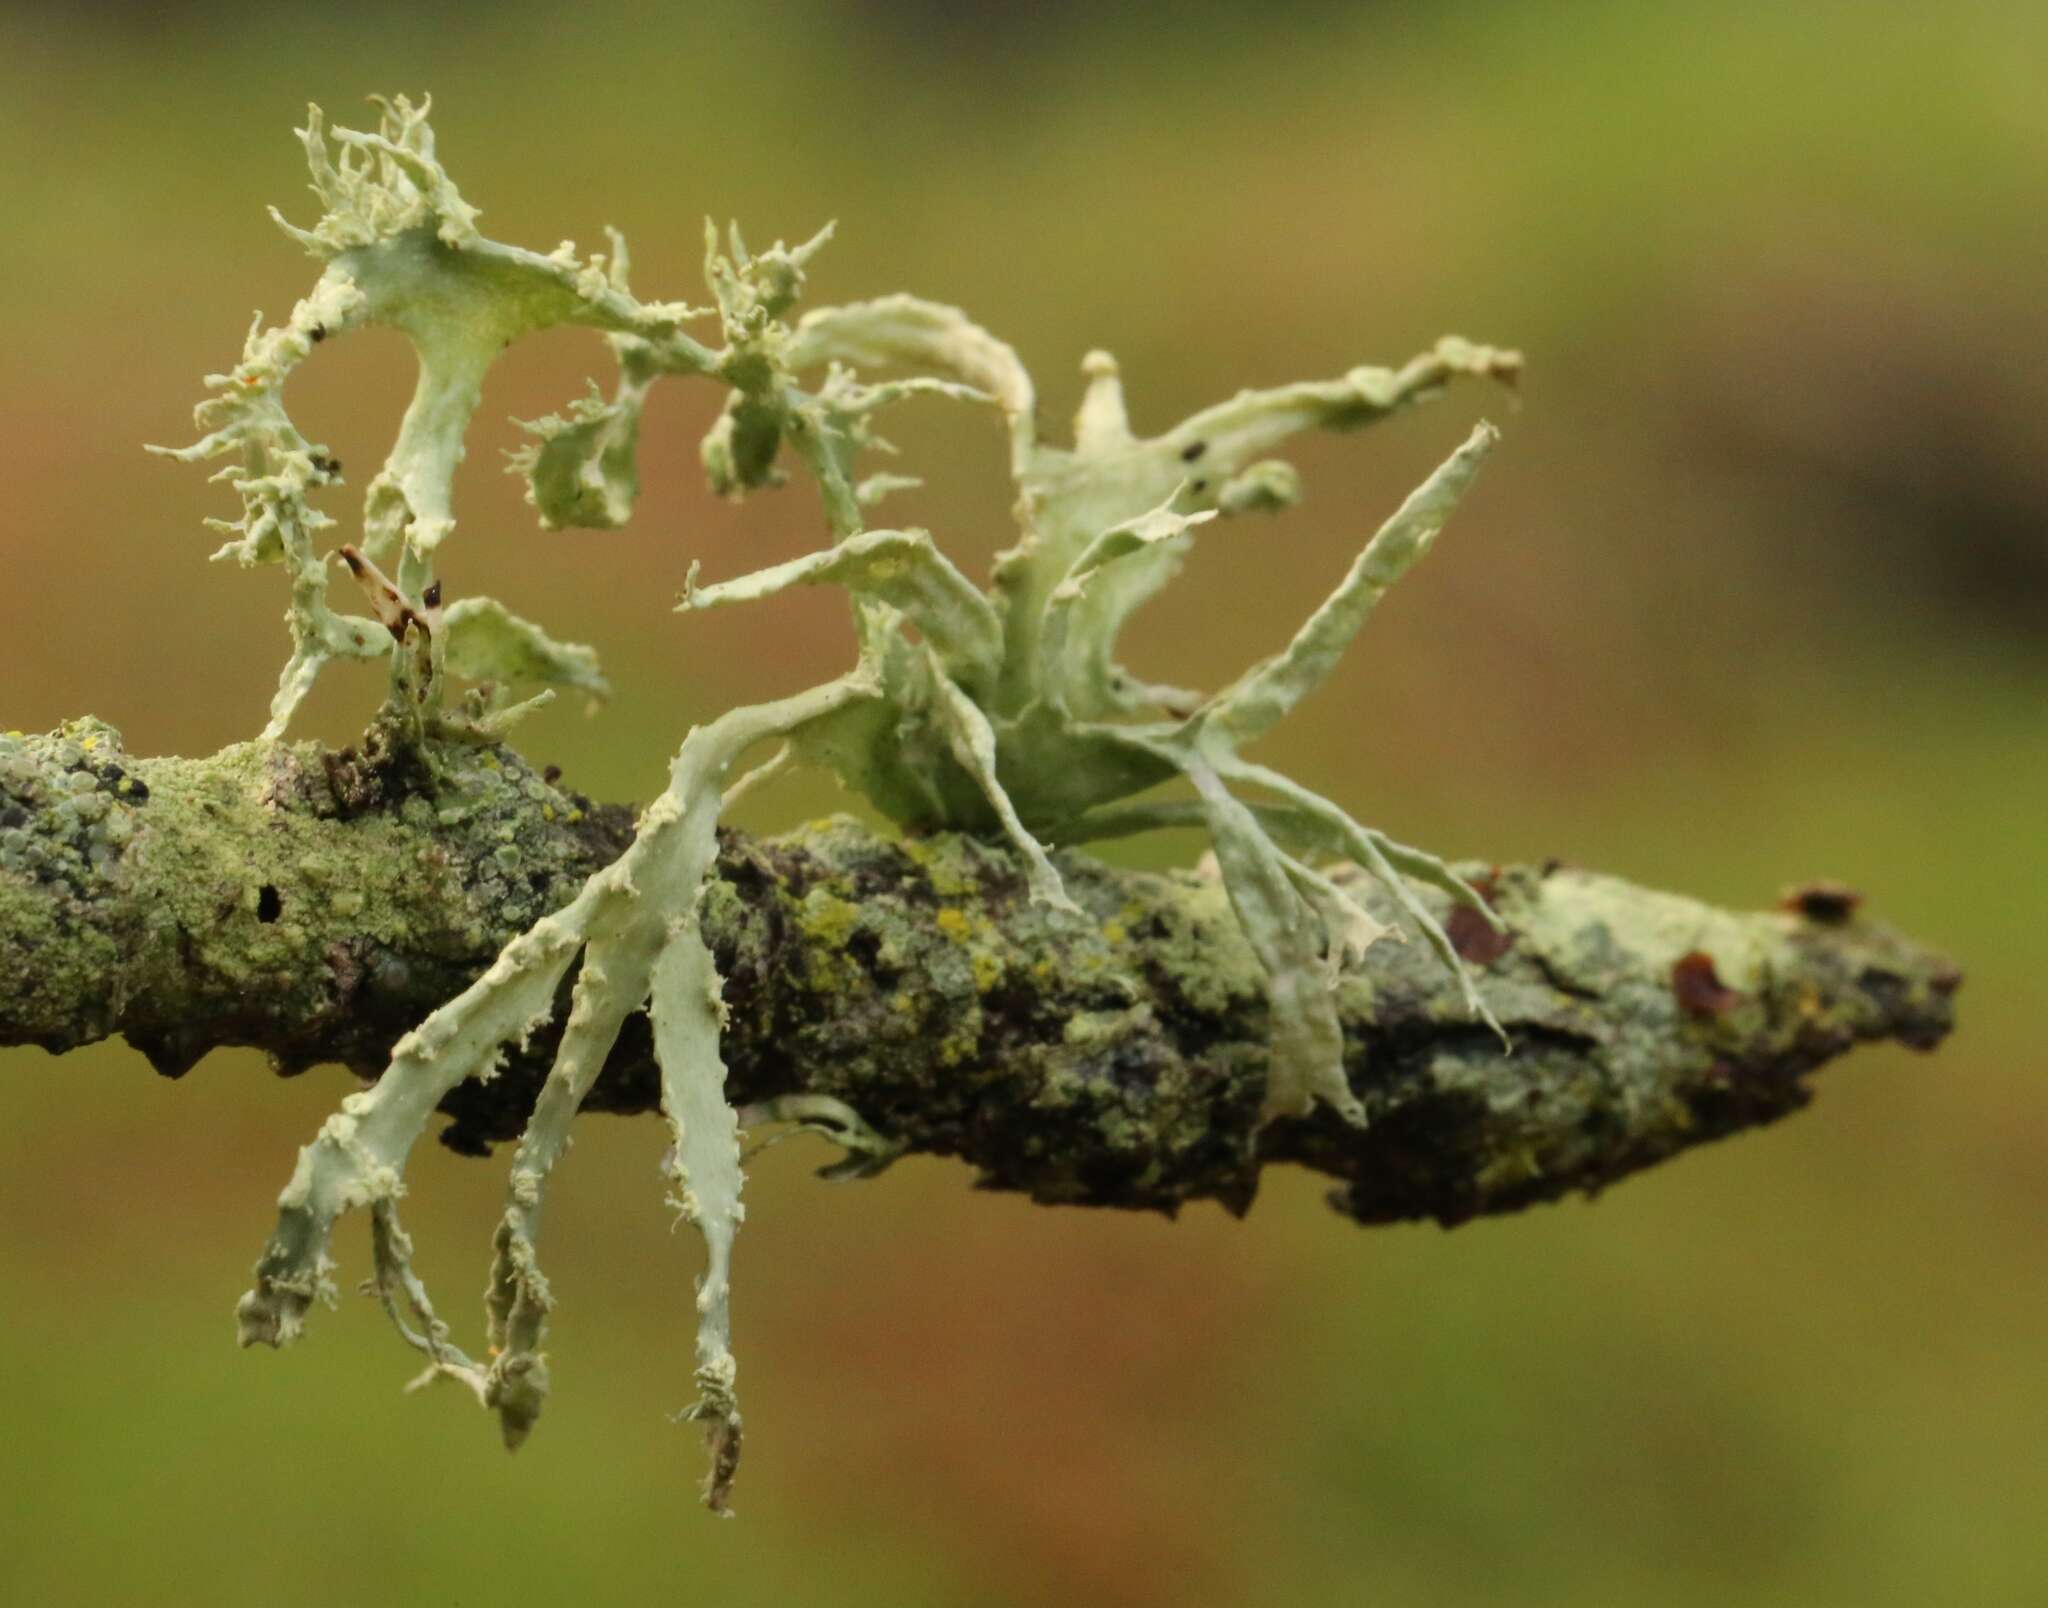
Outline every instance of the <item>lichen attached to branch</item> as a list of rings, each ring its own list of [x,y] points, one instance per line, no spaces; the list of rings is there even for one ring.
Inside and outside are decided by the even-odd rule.
[[[627,855],[506,946],[490,970],[401,1039],[376,1090],[353,1098],[303,1154],[242,1314],[244,1340],[287,1341],[324,1285],[331,1225],[350,1206],[373,1209],[381,1286],[406,1338],[500,1410],[509,1442],[524,1436],[546,1388],[538,1350],[548,1298],[534,1259],[540,1191],[571,1116],[621,1024],[650,1001],[665,1109],[675,1130],[674,1197],[705,1238],[711,1263],[699,1289],[698,1407],[715,1443],[709,1501],[722,1510],[739,1441],[725,1298],[740,1176],[718,1045],[720,982],[699,915],[723,793],[746,747],[769,737],[837,776],[910,832],[960,831],[1005,841],[1022,860],[1031,899],[1080,937],[1088,923],[1050,849],[1166,819],[1132,797],[1179,781],[1213,842],[1230,908],[1263,974],[1268,1023],[1263,1118],[1303,1118],[1322,1105],[1356,1128],[1370,1116],[1338,1019],[1338,987],[1398,925],[1417,931],[1475,1015],[1499,1030],[1441,918],[1415,891],[1432,886],[1486,925],[1500,920],[1472,886],[1432,854],[1387,840],[1323,797],[1242,755],[1327,677],[1381,595],[1428,550],[1498,434],[1483,423],[1381,528],[1291,644],[1214,694],[1148,685],[1114,656],[1126,620],[1170,582],[1205,524],[1293,502],[1298,477],[1266,452],[1303,430],[1356,428],[1406,408],[1463,376],[1515,377],[1517,354],[1450,338],[1398,369],[1359,367],[1334,380],[1242,393],[1152,437],[1132,430],[1116,361],[1095,351],[1070,446],[1041,439],[1031,380],[1010,348],[955,309],[903,295],[791,317],[828,230],[802,245],[750,252],[737,229],[706,231],[707,308],[639,301],[628,288],[625,243],[585,259],[568,242],[546,255],[490,240],[436,155],[426,107],[386,102],[377,132],[327,131],[316,109],[301,132],[322,217],[286,230],[325,266],[285,327],[252,331],[236,368],[216,378],[187,459],[226,458],[244,507],[225,555],[289,568],[293,649],[264,735],[278,737],[323,664],[391,653],[384,727],[422,756],[440,739],[491,740],[524,708],[503,689],[517,680],[602,690],[594,659],[485,599],[443,600],[434,559],[456,528],[451,486],[487,370],[506,347],[533,331],[576,324],[608,339],[620,377],[530,428],[533,441],[513,458],[544,525],[618,526],[631,514],[643,402],[656,379],[676,373],[724,385],[728,399],[699,450],[714,490],[731,495],[779,483],[790,460],[816,483],[832,545],[748,576],[682,591],[685,611],[764,599],[794,585],[837,584],[852,598],[857,660],[845,676],[806,695],[728,714],[691,733]],[[519,1162],[491,1283],[492,1362],[480,1367],[453,1348],[410,1267],[395,1211],[406,1156],[435,1106],[543,1020],[579,961],[571,1020]],[[983,592],[923,532],[867,529],[867,512],[906,479],[861,472],[883,410],[928,395],[997,409],[1008,434],[1019,534]],[[284,413],[284,381],[319,343],[368,323],[403,330],[419,356],[419,385],[365,502],[360,540],[339,551],[372,600],[369,620],[330,610],[313,498],[340,470]],[[1320,861],[1355,861],[1391,900],[1391,921]],[[484,684],[464,706],[445,698],[450,674]],[[697,319],[716,320],[716,345],[684,332]]]

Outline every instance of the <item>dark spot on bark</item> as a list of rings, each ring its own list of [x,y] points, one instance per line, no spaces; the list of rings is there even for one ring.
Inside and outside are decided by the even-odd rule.
[[[334,942],[326,948],[325,957],[333,983],[335,1010],[346,1013],[351,1009],[362,981],[362,968],[353,950],[346,943]]]
[[[991,1058],[1002,1053],[1005,1045],[1034,1043],[1050,1035],[1064,1020],[1064,1011],[1057,1011],[1043,992],[1006,972],[1004,977],[982,997],[984,1027],[978,1049]]]
[[[1469,905],[1460,904],[1451,911],[1445,923],[1445,931],[1458,955],[1469,964],[1490,966],[1511,950],[1515,940],[1513,933],[1497,930],[1480,911]]]
[[[1730,1010],[1742,1002],[1744,995],[1726,987],[1719,979],[1711,956],[1697,949],[1681,957],[1672,967],[1672,987],[1681,1009],[1694,1016],[1717,1016]]]
[[[1161,1071],[1161,1057],[1158,1046],[1141,1038],[1120,1042],[1112,1047],[1106,1059],[1107,1068],[1114,1083],[1125,1090],[1150,1094],[1157,1088]]]
[[[259,891],[257,907],[257,919],[264,924],[272,924],[280,918],[282,907],[282,898],[280,892],[274,885],[264,884]]]
[[[1810,1052],[1754,1061],[1716,1060],[1703,1081],[1682,1092],[1687,1109],[1694,1115],[1696,1137],[1713,1137],[1774,1122],[1811,1102],[1811,1091],[1803,1081],[1804,1075],[1847,1044],[1839,1043]],[[1614,1176],[1654,1163],[1678,1146],[1670,1145],[1622,1158]]]
[[[1427,1217],[1450,1227],[1476,1216],[1483,1203],[1469,1159],[1484,1152],[1489,1113],[1478,1096],[1463,1092],[1401,1102],[1375,1120],[1362,1142],[1330,1124],[1340,1121],[1325,1111],[1305,1119],[1285,1119],[1272,1125],[1262,1149],[1266,1154],[1344,1156],[1351,1181],[1327,1197],[1332,1208],[1364,1225]]]
[[[1857,986],[1874,1001],[1889,1016],[1897,1017],[1903,1014],[1910,991],[1906,978],[1894,972],[1876,967],[1866,967],[1857,977]]]
[[[1190,491],[1195,494],[1200,494],[1206,491],[1208,484],[1206,478],[1199,477],[1191,482]]]
[[[307,800],[318,814],[348,819],[359,814],[396,808],[412,795],[434,796],[434,780],[421,749],[379,716],[359,742],[336,751],[323,750],[319,756],[332,803],[308,791]]]
[[[893,979],[893,968],[885,968],[880,961],[880,937],[867,928],[859,928],[850,933],[845,942],[846,952],[876,981],[885,983]]]
[[[780,844],[760,844],[759,848],[791,905],[800,904],[815,880],[815,868],[807,855],[789,846]],[[729,844],[731,840],[721,828],[721,838]]]
[[[1193,463],[1202,458],[1207,449],[1207,443],[1203,441],[1195,441],[1181,451],[1180,456],[1182,462]]]
[[[1819,925],[1836,926],[1848,923],[1863,902],[1863,895],[1841,883],[1817,880],[1789,889],[1781,902],[1781,908],[1794,912]]]
[[[775,868],[760,851],[730,835],[726,829],[720,828],[720,859],[717,866],[717,874],[750,902],[763,891],[776,885]]]
[[[1226,1018],[1197,1008],[1184,993],[1178,977],[1156,958],[1141,955],[1141,963],[1152,992],[1152,1007],[1155,1018],[1171,1039],[1177,1052],[1190,1063],[1199,1061],[1220,1042],[1231,1038],[1238,1029]]]

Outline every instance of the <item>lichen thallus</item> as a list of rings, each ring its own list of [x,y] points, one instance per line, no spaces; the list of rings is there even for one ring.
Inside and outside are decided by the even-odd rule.
[[[329,1286],[331,1227],[352,1206],[370,1209],[377,1291],[405,1339],[499,1413],[508,1445],[528,1433],[548,1388],[541,1342],[551,1297],[535,1253],[544,1188],[577,1109],[627,1018],[648,1010],[673,1142],[666,1164],[674,1204],[708,1244],[698,1289],[697,1404],[714,1449],[706,1500],[725,1510],[741,1435],[728,1326],[728,1263],[741,1212],[737,1115],[724,1098],[721,984],[695,918],[736,764],[764,739],[834,772],[908,830],[953,829],[1007,840],[1024,866],[1032,899],[1081,921],[1048,848],[1188,823],[1206,827],[1231,905],[1269,980],[1269,1115],[1303,1115],[1319,1102],[1359,1124],[1368,1112],[1346,1076],[1334,984],[1388,929],[1316,862],[1347,858],[1372,873],[1485,1014],[1450,940],[1409,886],[1428,882],[1493,918],[1478,895],[1437,857],[1392,840],[1242,752],[1323,681],[1380,597],[1427,550],[1496,436],[1484,423],[1388,518],[1291,643],[1214,694],[1145,683],[1115,661],[1115,640],[1128,617],[1172,580],[1200,527],[1220,516],[1286,507],[1299,495],[1292,467],[1260,455],[1296,432],[1370,424],[1469,374],[1513,380],[1519,356],[1450,337],[1398,369],[1359,367],[1334,380],[1240,393],[1151,438],[1133,434],[1115,361],[1093,352],[1071,446],[1041,441],[1031,380],[1012,350],[953,308],[902,295],[788,317],[825,234],[758,253],[707,228],[708,307],[637,299],[622,238],[586,258],[569,243],[544,254],[491,241],[435,156],[426,105],[383,101],[377,132],[325,131],[316,107],[301,135],[323,216],[308,230],[280,222],[325,268],[282,326],[252,325],[240,360],[196,411],[203,438],[173,457],[219,459],[243,506],[217,556],[287,569],[292,647],[264,734],[275,739],[330,659],[391,657],[388,718],[416,737],[492,740],[559,686],[604,692],[596,657],[479,596],[442,603],[433,560],[452,529],[451,483],[486,370],[515,338],[560,324],[602,332],[618,364],[617,384],[534,424],[513,463],[544,526],[618,527],[632,513],[642,403],[657,378],[688,374],[725,384],[730,396],[700,450],[713,489],[728,495],[778,482],[785,453],[816,480],[832,540],[826,549],[715,586],[686,581],[681,608],[712,609],[822,583],[851,594],[858,655],[850,672],[809,692],[728,712],[690,732],[626,854],[508,945],[484,974],[399,1041],[379,1082],[347,1098],[301,1155],[239,1316],[243,1343],[289,1341]],[[548,1021],[572,971],[572,1002],[545,1085],[517,1150],[486,1294],[489,1352],[470,1358],[433,1312],[397,1214],[404,1161],[445,1094]],[[1021,531],[983,591],[952,565],[925,531],[867,528],[867,512],[907,479],[854,473],[883,408],[924,394],[994,406],[1003,421]],[[369,323],[399,328],[416,348],[420,378],[389,456],[367,490],[361,544],[339,550],[371,597],[373,619],[334,610],[313,495],[339,481],[339,465],[286,415],[284,382],[317,345]],[[813,1097],[753,1114],[814,1127],[875,1162],[889,1143],[838,1103]],[[1192,799],[1135,798],[1180,777]],[[523,704],[504,690],[522,680],[543,688]],[[712,319],[719,345],[685,332]]]

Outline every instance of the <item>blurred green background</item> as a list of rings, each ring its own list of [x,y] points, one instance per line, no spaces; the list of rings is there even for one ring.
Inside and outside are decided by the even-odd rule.
[[[815,1184],[798,1143],[758,1165],[737,1295],[750,1450],[736,1524],[696,1510],[697,1438],[662,1417],[686,1400],[691,1244],[667,1232],[654,1123],[591,1119],[549,1208],[557,1397],[518,1459],[459,1393],[399,1394],[410,1367],[370,1304],[349,1300],[290,1354],[237,1354],[229,1316],[294,1153],[344,1088],[332,1069],[282,1084],[249,1055],[217,1055],[174,1087],[125,1048],[0,1054],[0,1598],[10,1603],[1593,1604],[2034,1604],[2048,1601],[2047,1124],[2037,1027],[2048,677],[2047,311],[2048,11],[2017,6],[1193,5],[1158,11],[873,1],[845,5],[541,8],[0,12],[1,724],[37,729],[91,711],[144,753],[204,752],[257,731],[284,646],[278,576],[207,567],[201,518],[230,499],[139,445],[183,440],[202,374],[232,361],[252,307],[280,319],[314,274],[260,208],[311,215],[291,128],[309,99],[354,122],[367,91],[434,91],[442,152],[494,235],[542,247],[624,229],[642,294],[694,298],[704,213],[793,238],[838,217],[813,304],[907,288],[964,305],[1022,349],[1053,418],[1077,401],[1082,351],[1116,349],[1143,429],[1238,389],[1401,359],[1448,329],[1528,351],[1524,404],[1470,391],[1366,436],[1305,442],[1302,511],[1221,528],[1139,634],[1133,658],[1161,680],[1208,682],[1282,641],[1376,522],[1482,410],[1509,430],[1485,482],[1328,691],[1268,745],[1270,759],[1399,835],[1460,856],[1563,857],[1741,905],[1826,874],[1964,963],[1963,1032],[1932,1061],[1881,1049],[1825,1074],[1812,1111],[1581,1202],[1457,1230],[1355,1231],[1325,1210],[1312,1180],[1275,1174],[1250,1220],[1098,1217],[969,1193],[961,1168],[916,1162],[855,1188]],[[493,375],[444,574],[602,646],[620,694],[598,717],[550,710],[522,742],[599,797],[647,797],[691,720],[823,677],[850,657],[841,607],[823,596],[678,621],[667,610],[691,558],[715,578],[808,549],[818,521],[803,491],[715,505],[694,467],[709,388],[656,392],[641,516],[629,533],[538,534],[497,451],[610,362],[590,338],[561,334],[518,351]],[[1000,441],[988,419],[934,405],[893,422],[929,487],[888,509],[978,563],[1008,539]],[[294,390],[294,414],[366,482],[411,384],[399,337],[375,332],[326,350]],[[427,1149],[415,1165],[412,1225],[444,1308],[471,1326],[503,1169]],[[307,730],[341,740],[374,706],[378,675],[330,671]],[[745,807],[762,829],[835,805],[798,783]]]

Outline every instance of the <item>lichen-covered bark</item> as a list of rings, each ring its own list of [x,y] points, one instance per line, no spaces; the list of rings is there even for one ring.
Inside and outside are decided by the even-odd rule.
[[[1339,989],[1347,1079],[1370,1119],[1362,1131],[1328,1110],[1260,1125],[1268,1046],[1266,980],[1218,884],[1191,873],[1143,876],[1062,854],[1059,868],[1081,917],[1029,901],[1029,869],[1010,848],[951,834],[894,841],[837,818],[770,840],[725,833],[702,927],[727,987],[729,1094],[742,1107],[794,1093],[833,1095],[912,1150],[962,1157],[985,1183],[1053,1202],[1167,1209],[1205,1197],[1242,1209],[1267,1162],[1296,1161],[1339,1179],[1335,1203],[1359,1220],[1462,1219],[1594,1187],[1697,1143],[1782,1116],[1808,1099],[1807,1074],[1858,1040],[1892,1038],[1927,1049],[1947,1032],[1958,974],[1948,962],[1831,898],[1739,915],[1576,869],[1466,866],[1510,929],[1507,940],[1427,891],[1515,1045],[1511,1054],[1467,1013],[1457,981],[1418,944],[1380,944]],[[631,838],[630,811],[591,803],[497,746],[410,746],[382,735],[339,755],[310,744],[248,743],[203,760],[130,758],[113,729],[89,719],[42,737],[0,736],[0,1042],[65,1050],[119,1032],[173,1076],[216,1045],[259,1045],[288,1073],[330,1059],[374,1078],[398,1036],[485,969],[506,941],[564,903]],[[553,1054],[546,1032],[446,1100],[451,1146],[473,1151],[519,1133]],[[622,1113],[656,1109],[660,1093],[646,1020],[629,1023],[585,1107]],[[1362,876],[1349,889],[1382,921],[1401,916]]]

